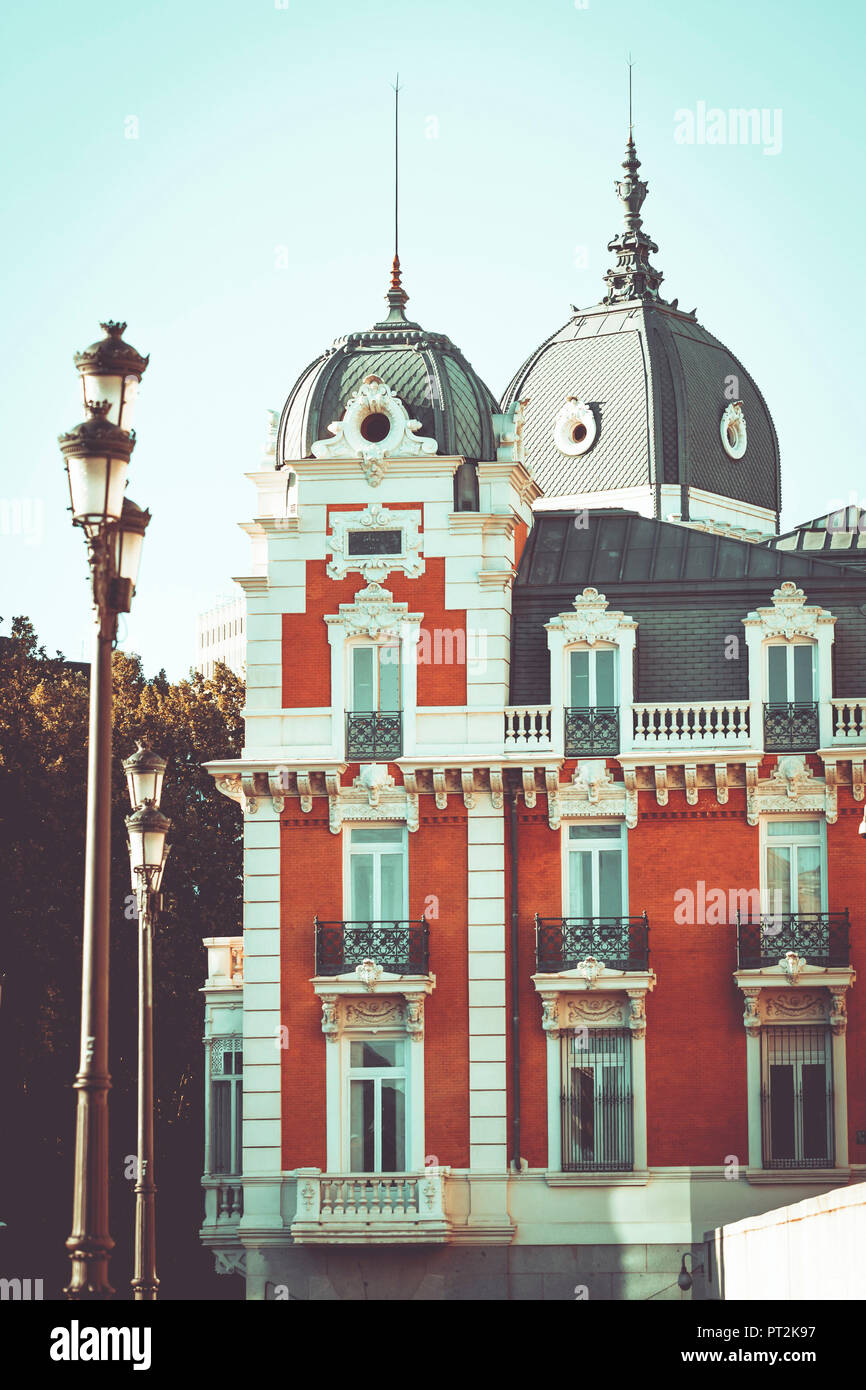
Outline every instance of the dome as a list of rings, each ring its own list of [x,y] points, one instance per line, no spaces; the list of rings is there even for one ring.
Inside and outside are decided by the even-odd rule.
[[[778,515],[780,507],[779,445],[770,413],[756,383],[732,352],[697,322],[695,311],[686,313],[660,296],[661,273],[651,264],[650,255],[659,249],[641,229],[640,209],[648,186],[636,177],[640,162],[630,137],[623,166],[627,176],[616,185],[625,213],[625,229],[608,244],[617,261],[605,277],[609,290],[601,304],[574,315],[530,356],[508,386],[502,402],[525,401],[523,443],[536,480],[547,497],[672,484],[716,494]]]
[[[405,317],[404,306],[408,299],[401,286],[397,258],[387,299],[390,309],[387,319],[338,339],[302,373],[289,395],[280,418],[276,457],[287,460],[310,457],[315,441],[330,438],[329,424],[342,418],[349,398],[370,375],[380,378],[401,400],[411,418],[420,421],[419,435],[435,438],[440,455],[459,455],[470,461],[496,459],[493,415],[499,408],[494,396],[447,335],[427,331]]]

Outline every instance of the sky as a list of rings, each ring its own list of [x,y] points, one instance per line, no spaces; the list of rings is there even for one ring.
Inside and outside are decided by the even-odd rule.
[[[438,0],[313,0],[148,0],[84,12],[59,0],[17,1],[0,16],[0,111],[7,136],[0,192],[0,259],[4,324],[0,403],[0,634],[17,614],[29,615],[48,650],[87,660],[91,628],[85,546],[71,522],[57,434],[79,422],[83,410],[71,355],[100,337],[101,320],[126,319],[128,340],[151,357],[139,400],[128,494],[152,512],[133,612],[121,621],[119,645],[141,654],[146,672],[180,679],[194,662],[195,615],[237,591],[231,578],[250,571],[248,541],[237,526],[254,515],[254,489],[244,474],[260,466],[268,409],[280,409],[298,375],[334,338],[381,318],[393,247],[392,91],[396,71],[402,84],[400,253],[411,318],[452,337],[498,397],[528,354],[578,307],[597,304],[621,210],[613,191],[627,136],[627,57],[634,61],[634,134],[649,192],[643,211],[665,287],[742,360],[768,401],[781,442],[784,528],[866,495],[861,439],[864,356],[856,269],[864,207],[859,111],[866,7],[858,0],[819,5],[803,0],[653,0]],[[765,112],[759,138],[735,145],[712,111],[736,108]]]

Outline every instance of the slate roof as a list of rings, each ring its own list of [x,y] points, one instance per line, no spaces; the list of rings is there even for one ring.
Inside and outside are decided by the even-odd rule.
[[[447,335],[425,331],[418,324],[402,318],[375,324],[372,328],[339,339],[309,366],[294,385],[282,410],[277,443],[279,460],[310,457],[314,441],[330,437],[328,424],[342,417],[349,397],[368,375],[377,374],[400,398],[411,417],[420,421],[419,435],[435,438],[442,455],[461,455],[469,460],[496,459],[496,447],[492,417],[499,409],[493,394]]]
[[[619,510],[585,512],[586,527],[579,526],[580,512],[537,511],[514,582],[512,614],[511,697],[512,704],[548,703],[550,697],[549,660],[545,623],[558,613],[571,609],[575,596],[589,585],[604,593],[612,610],[621,609],[638,623],[635,696],[642,701],[748,697],[748,674],[742,618],[757,606],[769,604],[773,590],[789,578],[805,590],[809,602],[819,603],[836,615],[834,653],[836,695],[861,696],[866,685],[866,573],[800,552],[793,553],[713,534]],[[740,656],[733,660],[725,655],[728,635],[740,637]]]
[[[779,450],[773,421],[759,389],[740,361],[693,317],[668,304],[635,302],[577,312],[526,360],[502,396],[503,409],[515,399],[528,400],[524,436],[527,458],[544,493],[551,497],[645,484],[684,483],[778,512],[781,505]],[[554,441],[553,422],[570,395],[592,407],[599,425],[597,441],[588,452],[574,459],[561,454]],[[719,423],[733,391],[743,404],[749,444],[743,458],[733,461],[723,449]]]
[[[850,505],[806,522],[780,536],[771,537],[761,544],[789,553],[797,552],[854,568],[866,569],[866,510]]]

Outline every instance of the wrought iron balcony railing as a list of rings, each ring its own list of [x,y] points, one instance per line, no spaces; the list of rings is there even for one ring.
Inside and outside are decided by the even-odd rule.
[[[346,758],[352,761],[379,760],[389,761],[402,756],[402,712],[375,712],[346,712]]]
[[[610,969],[626,971],[646,971],[649,964],[648,921],[645,913],[638,917],[542,918],[536,914],[536,965],[539,973],[557,973],[575,968],[583,960],[592,957]]]
[[[565,757],[600,756],[615,756],[620,749],[619,711],[617,707],[566,707],[564,714]]]
[[[819,744],[819,728],[818,705],[813,702],[764,703],[764,749],[768,752],[803,752],[815,750]]]
[[[350,972],[365,960],[371,959],[386,972],[401,975],[425,975],[429,973],[429,928],[427,920],[411,921],[378,920],[320,921],[317,916],[314,920],[316,975],[321,976],[335,976]]]
[[[849,914],[846,910],[838,912],[810,913],[773,913],[744,917],[738,913],[738,963],[740,969],[757,969],[776,964],[790,952],[794,952],[811,965],[823,967],[846,967],[849,963]]]

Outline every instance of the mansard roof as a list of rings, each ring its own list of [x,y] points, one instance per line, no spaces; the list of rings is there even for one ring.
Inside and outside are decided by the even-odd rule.
[[[819,602],[838,617],[835,633],[836,694],[857,694],[866,664],[866,572],[814,557],[809,552],[780,550],[618,510],[584,511],[537,511],[514,582],[512,614],[511,703],[518,704],[546,703],[549,699],[549,661],[545,623],[572,604],[576,593],[591,585],[606,595],[612,609],[620,609],[638,622],[637,699],[650,701],[668,699],[749,698],[742,619],[787,579],[804,589],[810,602]],[[741,638],[741,659],[725,657],[727,636]]]

